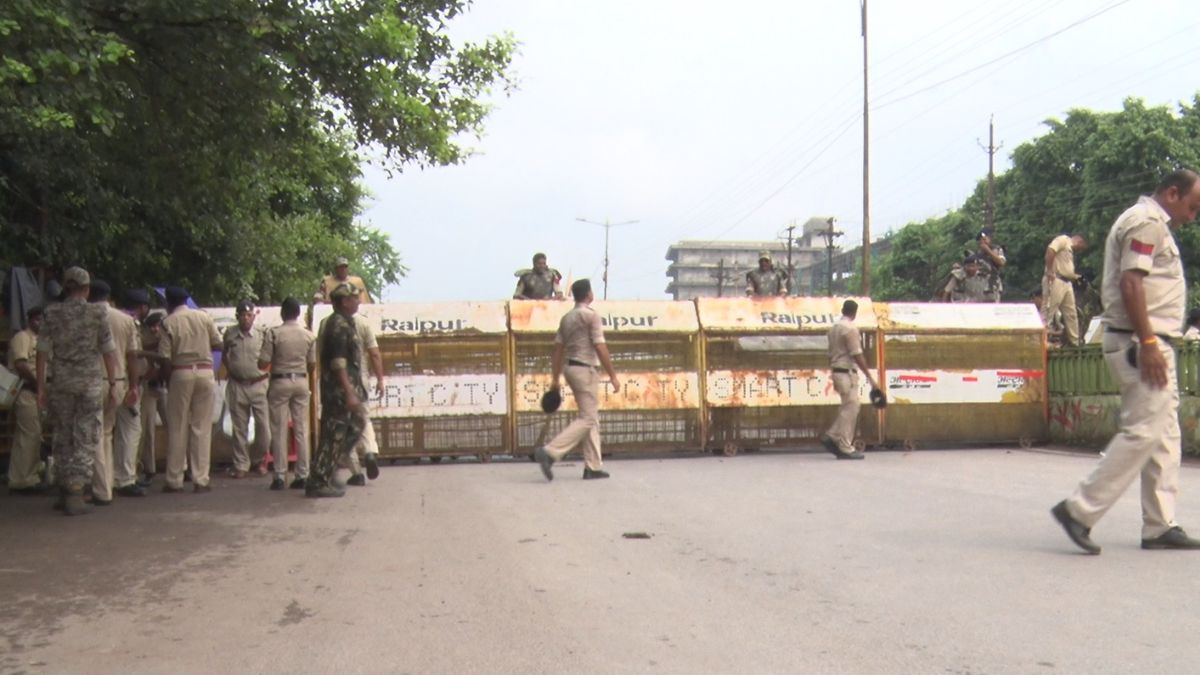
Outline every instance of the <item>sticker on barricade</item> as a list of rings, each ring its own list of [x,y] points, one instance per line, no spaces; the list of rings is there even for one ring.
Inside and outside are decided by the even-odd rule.
[[[698,374],[693,372],[620,372],[621,392],[614,393],[606,375],[600,374],[602,380],[599,389],[600,410],[659,410],[700,408],[700,391]],[[516,376],[515,409],[519,412],[541,412],[540,399],[544,392],[548,390],[551,379],[550,374],[527,374]],[[564,382],[562,388],[564,410],[575,410],[576,406],[570,389]]]
[[[1032,403],[1043,401],[1044,371],[1040,370],[1001,369],[997,370],[889,370],[887,374],[887,389],[890,402],[896,404],[998,403]]]
[[[840,397],[833,385],[832,372],[828,369],[768,370],[743,371],[731,370],[714,370],[707,373],[706,402],[713,407],[773,407],[840,404]],[[859,401],[869,403],[869,385],[860,372],[859,377]]]
[[[503,415],[507,413],[507,399],[506,378],[504,374],[469,374],[465,375],[442,375],[385,376],[383,397],[376,397],[373,386],[370,392],[369,406],[373,417],[423,417],[479,415]]]

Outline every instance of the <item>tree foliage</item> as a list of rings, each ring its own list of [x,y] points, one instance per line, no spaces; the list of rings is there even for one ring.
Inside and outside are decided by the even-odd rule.
[[[462,162],[471,153],[464,141],[481,130],[493,89],[512,86],[508,70],[515,45],[507,35],[476,44],[454,45],[445,33],[446,24],[468,8],[465,0],[112,0],[100,4],[69,0],[10,0],[0,12],[0,225],[0,260],[57,267],[80,263],[119,286],[171,283],[187,284],[201,301],[226,304],[246,294],[274,302],[289,294],[304,297],[338,254],[357,259],[356,270],[377,290],[405,273],[398,254],[385,236],[356,222],[364,196],[359,180],[364,154],[371,151],[388,170]]]

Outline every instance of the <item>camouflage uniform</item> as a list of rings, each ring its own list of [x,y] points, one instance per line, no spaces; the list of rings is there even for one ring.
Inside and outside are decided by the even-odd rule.
[[[788,289],[787,276],[784,271],[773,268],[765,272],[757,268],[747,273],[747,294],[754,296],[780,296],[787,295]]]
[[[54,376],[54,382],[48,393],[49,415],[53,425],[53,455],[59,480],[65,486],[80,486],[91,481],[95,456],[100,450],[104,400],[106,394],[105,375],[98,354],[113,352],[116,348],[107,317],[107,307],[99,304],[90,304],[79,298],[69,298],[63,302],[50,305],[45,312],[44,325],[39,335],[38,351],[46,354]]]
[[[987,284],[983,302],[1000,302],[1004,288],[1001,270],[988,254],[981,250],[977,255],[979,263],[979,271],[978,275],[986,280]],[[994,244],[991,249],[998,255],[1001,260],[1006,262],[1006,256],[1003,247]]]
[[[332,486],[333,477],[338,461],[354,449],[362,433],[365,417],[357,411],[348,408],[345,394],[337,373],[344,369],[361,402],[366,402],[366,393],[362,383],[360,357],[354,320],[335,312],[327,321],[319,342],[321,418],[319,439],[306,485],[308,491]]]
[[[517,299],[527,299],[532,300],[553,299],[561,295],[560,283],[562,276],[555,268],[549,268],[540,272],[535,269],[520,270],[517,275],[519,277],[513,297]]]
[[[959,303],[969,303],[992,302],[991,289],[991,282],[982,271],[983,263],[980,264],[981,271],[974,275],[969,275],[961,267],[952,271],[950,280],[944,291],[950,294],[950,302]]]

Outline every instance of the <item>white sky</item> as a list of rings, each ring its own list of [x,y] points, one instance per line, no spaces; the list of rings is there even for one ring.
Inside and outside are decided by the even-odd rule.
[[[388,233],[412,273],[383,295],[392,302],[501,299],[512,295],[515,269],[528,267],[533,253],[542,250],[565,277],[591,277],[599,296],[605,230],[575,219],[641,222],[611,229],[609,298],[665,299],[667,246],[682,239],[772,239],[791,221],[833,214],[847,233],[843,246],[857,246],[862,236],[862,49],[858,0],[764,0],[747,4],[701,0],[479,0],[450,30],[458,42],[510,30],[522,45],[514,66],[520,85],[509,98],[497,98],[482,139],[467,139],[478,154],[459,166],[407,170],[391,179],[373,167],[366,168],[366,184],[373,195],[362,220]],[[1045,131],[1042,121],[1076,107],[1115,111],[1129,95],[1156,105],[1189,101],[1200,86],[1200,3],[1193,0],[870,0],[871,132],[871,220],[873,237],[959,206],[987,171],[987,118],[995,115],[998,174],[1007,168],[1010,150]],[[1106,9],[1096,17],[985,67],[975,69]]]

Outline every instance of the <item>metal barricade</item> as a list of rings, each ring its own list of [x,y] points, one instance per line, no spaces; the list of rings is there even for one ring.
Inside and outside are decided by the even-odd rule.
[[[900,443],[911,448],[923,442],[980,442],[1019,441],[1024,445],[1046,438],[1046,357],[1045,332],[1036,307],[1031,304],[972,304],[893,303],[876,305],[883,341],[883,364],[890,403],[885,413],[884,443]]]
[[[591,307],[601,316],[608,347],[621,382],[621,392],[614,393],[605,376],[600,393],[601,444],[604,454],[701,448],[703,437],[701,401],[699,330],[692,302],[662,301],[595,301]],[[540,398],[550,385],[551,361],[555,337],[561,317],[574,306],[570,301],[512,301],[509,305],[513,343],[513,407],[515,451],[530,454],[547,419],[540,408]],[[575,417],[575,406],[568,387],[563,383],[564,406],[551,418],[547,439],[565,427]]]
[[[830,426],[840,401],[831,377],[827,332],[840,317],[843,298],[789,298],[700,298],[696,300],[704,344],[705,403],[708,420],[708,443],[731,457],[742,450],[778,446],[791,446],[816,440]],[[864,356],[873,370],[878,368],[876,321],[872,301],[856,297],[859,307],[855,323],[862,335]],[[859,416],[857,445],[872,445],[879,440],[879,416],[869,404],[869,384],[860,376],[860,399],[864,404]]]
[[[384,363],[384,394],[379,398],[371,386],[369,404],[381,458],[424,458],[439,461],[444,457],[472,456],[488,462],[494,454],[507,454],[511,442],[508,421],[509,384],[506,376],[510,342],[507,330],[504,302],[460,302],[429,304],[362,304],[357,312],[375,331]],[[333,312],[329,305],[319,305],[314,312],[314,323]]]

